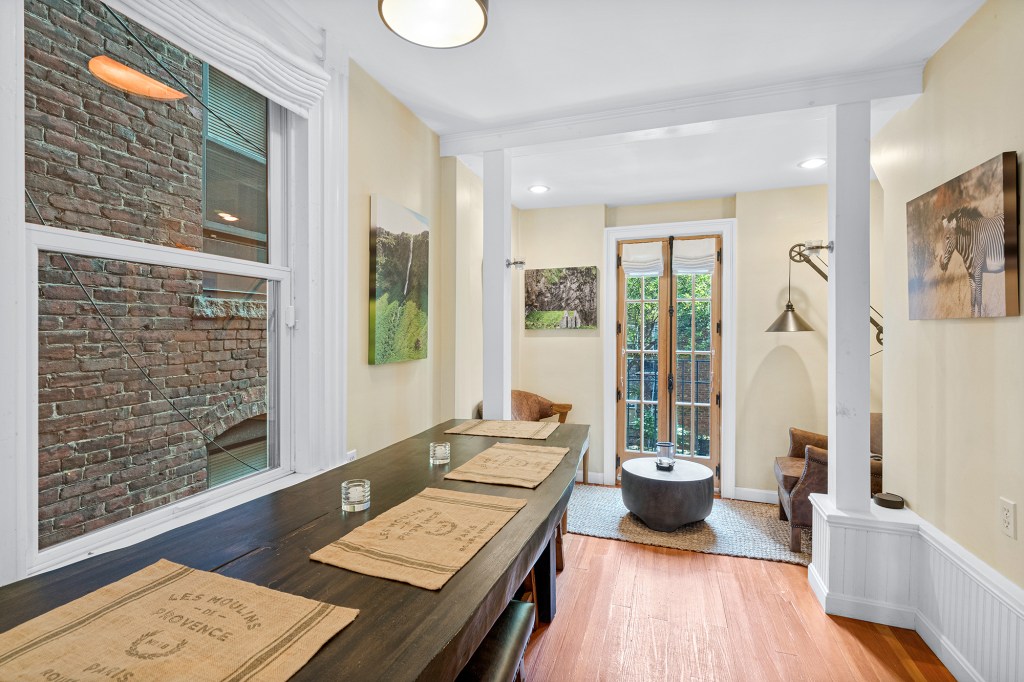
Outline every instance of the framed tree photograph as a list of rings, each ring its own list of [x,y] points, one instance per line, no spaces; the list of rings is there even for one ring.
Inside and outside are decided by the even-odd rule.
[[[428,314],[429,230],[429,222],[425,217],[390,200],[374,195],[371,199],[369,290],[369,363],[375,365],[427,358]]]
[[[555,329],[595,329],[597,325],[597,290],[598,270],[596,266],[526,270],[525,276],[525,330]]]
[[[1017,316],[1019,312],[1017,152],[1006,152],[971,169],[907,203],[909,316],[914,320]]]

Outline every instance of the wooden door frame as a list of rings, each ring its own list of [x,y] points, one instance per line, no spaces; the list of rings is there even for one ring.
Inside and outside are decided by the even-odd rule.
[[[723,252],[722,273],[722,342],[721,479],[721,495],[726,498],[736,497],[735,475],[736,467],[735,437],[736,421],[736,346],[737,342],[736,267],[737,230],[735,218],[606,228],[605,237],[601,325],[603,344],[603,474],[591,476],[594,481],[612,485],[615,481],[615,471],[617,404],[615,395],[617,379],[617,337],[616,333],[618,277],[616,259],[619,241],[654,239],[703,235],[721,235]]]
[[[625,274],[623,269],[616,264],[616,318],[615,323],[616,341],[616,412],[615,445],[616,453],[625,452],[625,429],[619,429],[618,424],[624,424],[627,402],[624,378],[626,373],[626,356],[623,350],[626,332],[625,315]],[[661,351],[674,346],[674,330],[672,324],[660,324],[658,335],[658,369],[659,385],[657,399],[658,414],[663,415],[674,408],[672,398],[666,389],[665,381],[674,363],[671,350],[667,353]],[[674,305],[674,288],[670,286],[673,278],[671,270],[671,239],[659,238],[621,239],[616,242],[616,261],[620,257],[622,244],[662,242],[662,261],[667,268],[659,278],[659,315]],[[659,417],[657,441],[672,441],[671,423]],[[647,457],[654,454],[654,450],[645,452]],[[642,443],[640,456],[645,456]],[[641,412],[643,403],[641,399]]]

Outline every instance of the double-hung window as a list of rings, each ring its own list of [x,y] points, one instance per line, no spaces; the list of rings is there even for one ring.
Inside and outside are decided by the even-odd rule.
[[[120,524],[199,495],[216,495],[265,482],[292,470],[282,378],[289,376],[289,335],[278,314],[292,302],[292,272],[288,265],[284,176],[286,113],[264,96],[99,2],[25,2],[26,232],[30,258],[29,281],[36,294],[29,325],[37,333],[28,355],[35,365],[38,390],[30,393],[36,428],[28,433],[29,449],[38,453],[38,466],[25,483],[38,491],[32,549],[40,566],[50,557],[72,556],[118,536]],[[102,54],[175,90],[181,98],[158,101],[114,86],[90,73],[88,62]]]

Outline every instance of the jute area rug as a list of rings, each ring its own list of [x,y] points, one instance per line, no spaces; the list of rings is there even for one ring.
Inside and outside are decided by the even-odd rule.
[[[705,521],[690,524],[670,533],[651,530],[622,504],[621,490],[617,488],[576,484],[569,503],[568,529],[571,533],[706,553],[770,560],[807,566],[811,558],[809,553],[794,553],[789,550],[790,526],[779,519],[776,505],[732,500],[715,499],[711,513]],[[803,548],[810,549],[810,533],[804,530]]]

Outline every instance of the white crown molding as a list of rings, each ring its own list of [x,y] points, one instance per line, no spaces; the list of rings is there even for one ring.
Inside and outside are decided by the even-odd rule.
[[[887,69],[850,73],[693,97],[646,105],[536,121],[517,125],[445,135],[441,137],[441,155],[448,156],[553,143],[731,118],[922,93],[924,62]]]
[[[223,15],[209,3],[202,3],[198,0],[106,0],[108,5],[201,59],[207,62],[289,110],[307,118],[311,109],[323,98],[330,76],[318,62],[323,56],[324,37],[321,32],[318,40],[312,36],[317,30],[294,19],[287,22],[293,33],[302,37],[287,49],[256,26],[271,26],[280,30],[285,12],[278,7],[270,11],[262,0],[247,8],[245,20],[239,21]],[[296,44],[301,51],[304,44],[309,54],[295,54]]]

